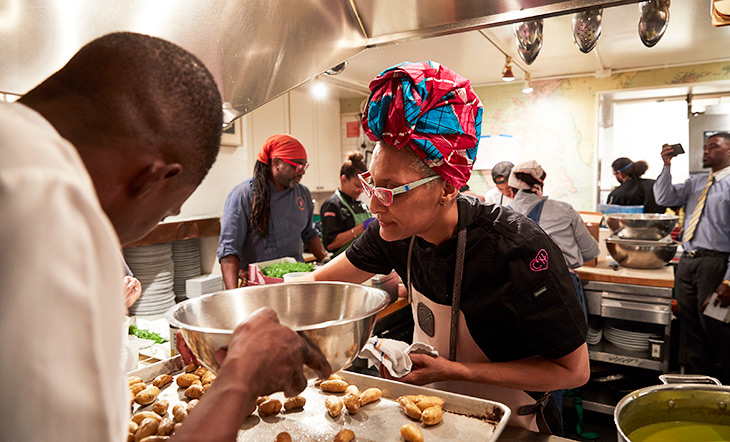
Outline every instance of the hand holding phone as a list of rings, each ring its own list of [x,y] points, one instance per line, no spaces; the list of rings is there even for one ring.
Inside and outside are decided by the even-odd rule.
[[[670,145],[670,146],[673,150],[673,155],[671,156],[676,156],[680,154],[684,154],[686,152],[685,151],[680,143]]]

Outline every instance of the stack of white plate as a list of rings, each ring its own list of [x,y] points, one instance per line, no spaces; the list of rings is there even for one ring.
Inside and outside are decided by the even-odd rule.
[[[125,260],[136,278],[140,280],[142,288],[141,296],[130,308],[130,314],[137,316],[157,316],[163,314],[175,304],[175,295],[173,291],[173,278],[174,266],[172,258],[172,244],[166,243],[124,249]]]
[[[188,279],[186,282],[186,289],[187,297],[191,298],[205,294],[214,293],[223,290],[223,280],[221,275],[208,274],[206,275],[202,275],[196,278]]]
[[[174,290],[176,303],[187,299],[186,292],[186,280],[198,277],[201,273],[201,265],[198,238],[191,239],[172,242],[172,258],[174,265]]]
[[[603,336],[603,330],[602,326],[601,321],[595,321],[591,318],[588,323],[588,329],[586,339],[587,344],[592,345],[598,344],[601,340]]]
[[[649,338],[657,339],[661,338],[661,334],[654,331],[650,324],[613,320],[609,320],[604,327],[603,332],[608,341],[620,348],[631,351],[649,351]]]

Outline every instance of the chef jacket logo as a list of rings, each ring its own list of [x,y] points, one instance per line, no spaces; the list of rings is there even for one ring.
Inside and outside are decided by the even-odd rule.
[[[305,209],[305,205],[304,201],[302,197],[297,197],[296,204],[300,211],[304,211]]]
[[[533,272],[537,272],[547,270],[548,266],[548,254],[544,249],[540,249],[536,256],[530,263],[530,268]]]

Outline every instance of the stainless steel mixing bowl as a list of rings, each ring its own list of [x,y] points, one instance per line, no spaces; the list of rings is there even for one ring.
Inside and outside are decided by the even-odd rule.
[[[361,285],[336,282],[301,282],[295,283],[255,286],[230,290],[189,299],[174,306],[166,313],[166,317],[172,326],[180,328],[187,344],[201,363],[214,372],[220,367],[214,355],[217,349],[226,348],[237,325],[261,307],[269,307],[276,311],[282,324],[289,326],[317,346],[327,359],[333,371],[349,366],[367,342],[372,332],[377,314],[389,304],[389,296],[385,291]],[[314,372],[306,367],[305,374],[309,379],[315,377]],[[271,342],[272,347],[278,343]]]
[[[678,216],[674,215],[643,213],[615,213],[615,214],[605,214],[606,223],[609,228],[616,237],[623,239],[648,240],[659,240],[669,235],[675,226],[678,220]]]
[[[662,267],[674,257],[679,243],[672,241],[656,241],[634,240],[611,238],[607,238],[605,243],[610,254],[618,264],[626,267],[642,269],[653,269]]]

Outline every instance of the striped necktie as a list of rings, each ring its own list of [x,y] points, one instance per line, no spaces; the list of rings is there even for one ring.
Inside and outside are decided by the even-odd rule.
[[[692,217],[688,225],[684,235],[684,241],[690,241],[694,235],[695,231],[702,214],[705,204],[706,198],[710,188],[714,182],[714,174],[710,173],[708,176],[707,182],[699,197],[697,204],[693,212]]]

